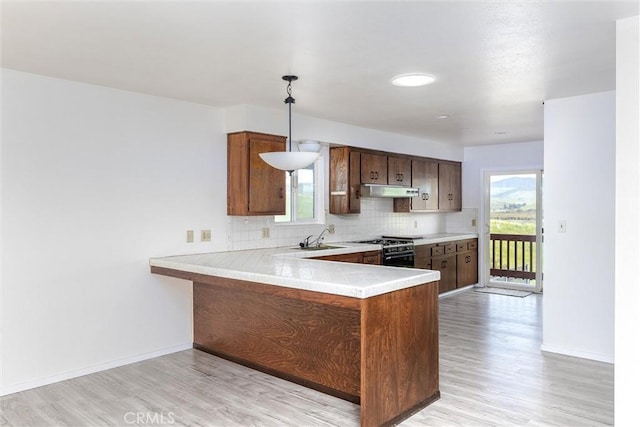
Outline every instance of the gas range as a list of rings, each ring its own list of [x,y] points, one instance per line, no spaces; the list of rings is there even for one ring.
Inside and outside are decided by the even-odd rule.
[[[407,267],[413,267],[415,251],[413,240],[390,238],[384,237],[363,241],[359,241],[356,243],[378,244],[382,246],[382,253],[383,265]]]
[[[394,248],[404,246],[409,246],[407,245],[413,246],[413,242],[410,240],[406,240],[386,238],[378,238],[374,239],[356,242],[356,243],[375,244],[380,244],[384,248]]]

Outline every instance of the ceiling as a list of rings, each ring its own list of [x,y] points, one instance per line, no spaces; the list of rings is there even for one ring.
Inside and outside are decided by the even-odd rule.
[[[103,86],[196,102],[219,107],[243,104],[284,109],[285,85],[280,76],[295,73],[301,78],[294,84],[295,112],[324,119],[465,146],[539,140],[543,138],[543,100],[615,89],[615,19],[639,14],[638,1],[529,1],[309,2],[132,1],[120,2],[2,1],[2,67]],[[437,78],[433,84],[418,88],[399,88],[389,84],[393,75],[423,71]]]

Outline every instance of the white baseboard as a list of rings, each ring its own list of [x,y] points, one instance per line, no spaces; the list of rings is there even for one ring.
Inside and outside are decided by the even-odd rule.
[[[72,370],[53,375],[40,378],[2,387],[0,391],[0,396],[3,396],[35,388],[74,378],[138,362],[193,348],[193,344],[190,342],[154,351],[144,353],[91,366]]]
[[[446,293],[439,294],[439,299],[446,298],[453,296],[457,294],[471,290],[476,286],[474,285],[468,285],[468,286],[445,292]]]
[[[549,353],[553,353],[558,354],[575,357],[597,361],[602,362],[613,364],[614,362],[614,358],[613,356],[596,353],[591,353],[567,348],[548,345],[542,344],[540,347],[541,351]]]

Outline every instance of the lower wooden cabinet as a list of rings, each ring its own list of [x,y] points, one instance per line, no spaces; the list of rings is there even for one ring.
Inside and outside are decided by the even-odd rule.
[[[442,293],[457,289],[457,258],[456,254],[450,254],[448,255],[432,258],[432,269],[440,271],[441,278],[439,284],[439,292]]]
[[[440,271],[441,275],[440,284],[440,293],[446,292],[467,286],[478,282],[478,255],[477,251],[478,239],[468,239],[435,244],[421,245],[416,246],[415,251],[414,267],[419,268]]]
[[[330,255],[311,258],[314,259],[332,261],[341,262],[370,264],[381,265],[381,251],[368,251],[366,252],[360,252],[345,254]]]
[[[462,241],[457,243],[457,286],[458,288],[474,284],[478,282],[478,262],[477,239]]]

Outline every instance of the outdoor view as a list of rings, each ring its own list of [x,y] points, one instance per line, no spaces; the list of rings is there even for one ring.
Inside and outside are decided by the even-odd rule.
[[[312,220],[315,214],[314,175],[314,163],[303,169],[300,169],[294,172],[293,176],[286,174],[286,198],[287,202],[285,215],[275,216],[275,222],[282,222]],[[291,214],[292,205],[296,213],[295,218],[292,219]],[[292,201],[292,197],[292,190],[295,198]]]
[[[536,256],[536,173],[529,174],[505,175],[491,175],[490,180],[490,225],[491,241],[490,245],[491,273],[491,281],[507,282],[523,284],[535,284]]]

